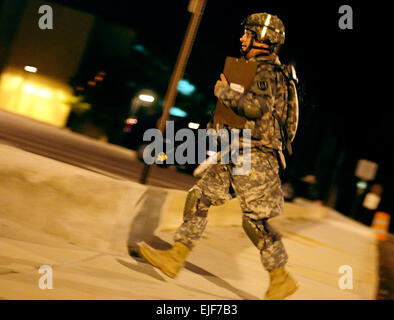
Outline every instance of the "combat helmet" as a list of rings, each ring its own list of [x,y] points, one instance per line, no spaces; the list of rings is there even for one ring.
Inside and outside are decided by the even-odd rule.
[[[254,40],[264,43],[268,44],[270,47],[270,51],[272,52],[280,47],[284,43],[285,39],[285,28],[283,22],[275,15],[267,13],[255,13],[250,15],[245,18],[241,25],[243,28],[252,32]],[[253,48],[259,48],[252,45],[253,41],[251,43],[247,49],[241,53],[245,55]]]

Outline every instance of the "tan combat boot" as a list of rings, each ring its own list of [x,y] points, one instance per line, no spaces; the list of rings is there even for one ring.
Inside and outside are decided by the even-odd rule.
[[[269,273],[270,275],[270,286],[267,291],[265,295],[265,300],[281,300],[288,296],[292,294],[298,289],[298,285],[291,275],[283,268],[278,268]]]
[[[190,251],[190,249],[186,246],[180,242],[175,242],[172,248],[168,250],[157,250],[152,248],[146,244],[139,246],[139,251],[142,257],[153,266],[158,268],[166,275],[171,278],[175,278],[181,269],[184,265],[186,258]]]

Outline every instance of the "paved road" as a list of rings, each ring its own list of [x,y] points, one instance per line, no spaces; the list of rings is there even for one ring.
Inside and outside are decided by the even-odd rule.
[[[0,110],[0,142],[4,144],[15,146],[24,150],[90,170],[104,174],[112,177],[139,182],[144,167],[143,163],[138,160],[134,151],[99,141],[70,131],[66,129],[62,129],[24,117]],[[183,190],[187,190],[195,184],[197,179],[188,174],[178,172],[174,167],[166,168],[162,168],[155,166],[151,171],[146,184],[150,185]]]

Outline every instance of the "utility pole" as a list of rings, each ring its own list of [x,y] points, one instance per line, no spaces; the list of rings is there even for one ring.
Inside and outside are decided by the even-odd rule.
[[[186,32],[185,37],[178,56],[176,64],[173,71],[167,91],[164,101],[163,112],[159,124],[159,130],[163,133],[167,119],[168,119],[170,109],[174,104],[177,93],[177,86],[179,81],[183,76],[184,72],[197,31],[203,12],[205,6],[206,0],[190,0],[188,10],[192,15]],[[143,185],[146,183],[152,165],[145,164],[140,181]]]

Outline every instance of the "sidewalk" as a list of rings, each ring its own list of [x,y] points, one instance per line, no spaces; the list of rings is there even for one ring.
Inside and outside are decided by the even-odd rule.
[[[179,209],[183,203],[186,192],[144,186],[131,182],[114,179],[10,147],[0,145],[0,291],[0,299],[187,299],[217,300],[222,299],[260,299],[268,286],[268,275],[262,267],[258,253],[242,230],[240,211],[235,200],[222,207],[217,207],[212,210],[206,232],[191,254],[185,268],[176,279],[170,279],[140,259],[129,256],[127,247],[138,225],[139,234],[147,236],[146,241],[158,247],[165,248],[172,242],[174,228],[162,227],[174,225],[169,219],[181,219],[182,213]],[[288,269],[300,284],[300,289],[288,299],[327,299],[344,300],[375,299],[378,286],[378,249],[374,234],[371,229],[327,208],[305,204],[286,203],[285,215],[273,219],[272,223],[280,232],[289,255]],[[42,265],[51,265],[53,272],[53,289],[39,289],[40,274],[39,270]],[[344,275],[339,272],[340,266],[351,266],[353,289],[340,289],[339,282]],[[220,215],[226,215],[226,225],[220,225]]]

